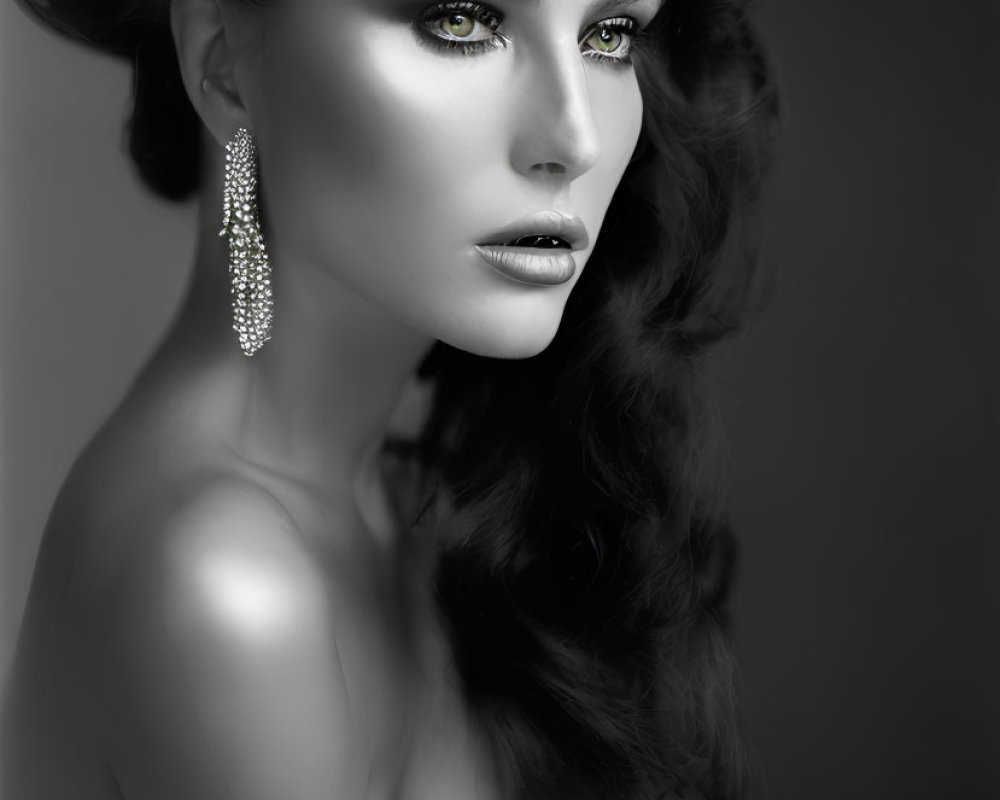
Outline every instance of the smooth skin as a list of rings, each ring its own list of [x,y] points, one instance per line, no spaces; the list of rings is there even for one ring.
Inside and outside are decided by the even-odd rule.
[[[646,26],[659,8],[660,0],[497,0],[506,46],[467,55],[433,48],[414,31],[413,19],[435,4],[402,0],[291,0],[258,9],[223,0],[173,0],[172,23],[185,85],[205,128],[206,167],[194,278],[175,325],[122,404],[75,465],[49,521],[37,565],[7,698],[5,797],[161,800],[494,800],[498,791],[488,750],[466,707],[430,591],[435,544],[406,530],[416,494],[411,478],[375,456],[387,432],[418,427],[422,406],[411,375],[437,338],[484,356],[532,356],[549,344],[637,140],[643,106],[632,67],[596,60],[581,37],[604,20],[627,16]],[[260,150],[264,208],[275,283],[275,337],[251,360],[242,355],[230,328],[226,244],[219,237],[224,144],[241,125],[255,132]],[[591,245],[577,254],[577,275],[565,285],[540,287],[518,283],[490,269],[473,250],[476,243],[525,214],[549,208],[581,216]]]

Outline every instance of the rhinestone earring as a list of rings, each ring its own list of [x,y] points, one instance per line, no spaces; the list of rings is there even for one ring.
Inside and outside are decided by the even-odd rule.
[[[223,221],[220,236],[228,235],[233,317],[233,329],[237,334],[244,355],[251,356],[271,337],[271,326],[273,318],[273,303],[271,281],[271,269],[260,226],[257,198],[258,174],[256,143],[252,134],[245,128],[239,128],[227,145],[223,205]]]

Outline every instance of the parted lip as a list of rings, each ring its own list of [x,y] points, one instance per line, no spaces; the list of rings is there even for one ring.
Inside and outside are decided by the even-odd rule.
[[[508,245],[521,237],[533,235],[559,237],[566,240],[573,250],[585,249],[589,243],[588,233],[585,225],[579,217],[567,215],[555,210],[546,210],[527,215],[490,235],[478,244],[484,246]]]

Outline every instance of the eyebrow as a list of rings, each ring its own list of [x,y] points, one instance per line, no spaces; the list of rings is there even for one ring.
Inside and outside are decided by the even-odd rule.
[[[613,11],[618,10],[624,10],[638,3],[641,0],[595,0],[597,1],[591,4],[596,7],[603,7]]]
[[[612,14],[622,12],[634,6],[643,2],[645,0],[593,0],[590,4],[590,11],[599,10],[605,11]],[[662,0],[655,3],[655,14],[659,13],[669,0]],[[523,0],[536,8],[541,5],[542,0]]]
[[[601,5],[605,6],[610,10],[623,10],[627,9],[641,1],[642,0],[608,0],[603,3],[599,1],[594,4],[596,6]]]
[[[601,7],[611,11],[625,10],[642,1],[640,0],[595,0],[590,4],[594,7]],[[527,0],[531,4],[537,6],[541,4],[541,0]]]

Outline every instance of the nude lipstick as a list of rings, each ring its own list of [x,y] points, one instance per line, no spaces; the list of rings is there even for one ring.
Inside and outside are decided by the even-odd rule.
[[[534,248],[479,245],[475,247],[487,264],[509,277],[521,282],[539,285],[558,285],[570,280],[575,272],[575,262],[569,251],[550,253]]]
[[[476,246],[477,251],[487,264],[513,280],[534,285],[557,285],[569,281],[576,272],[576,264],[571,251],[585,248],[588,243],[587,230],[580,219],[549,210],[526,216],[498,231]]]

